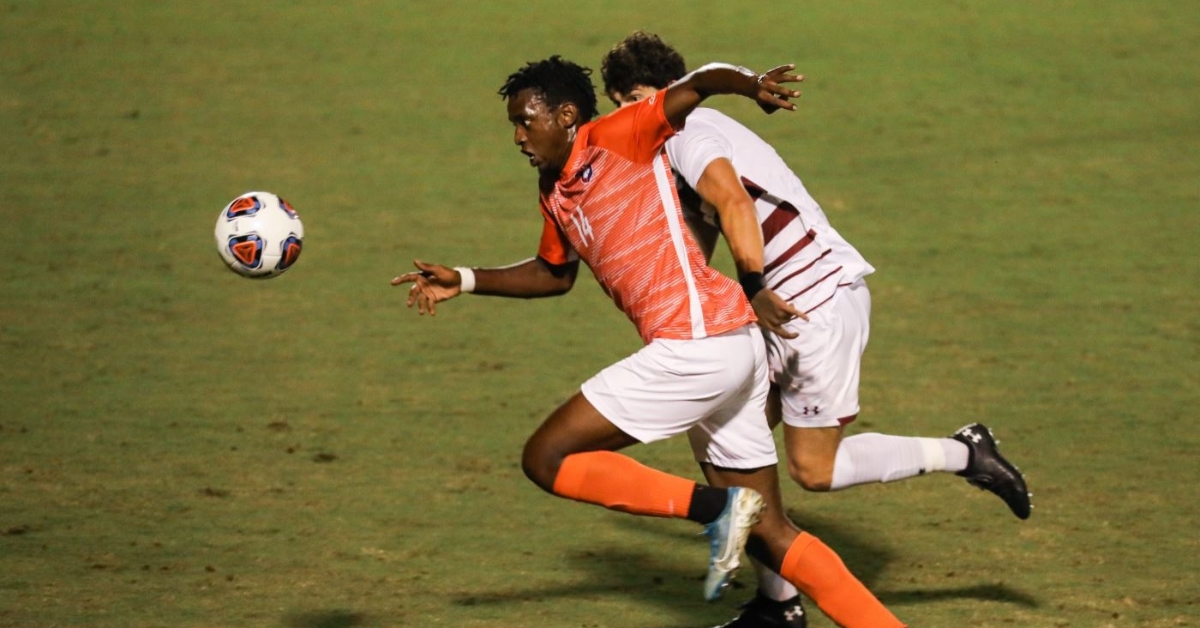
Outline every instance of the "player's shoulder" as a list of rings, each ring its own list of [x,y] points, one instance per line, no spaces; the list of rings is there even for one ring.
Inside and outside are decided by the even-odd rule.
[[[741,138],[752,132],[727,114],[711,108],[697,108],[689,115],[683,128],[679,131],[679,135],[684,137],[683,142],[703,141],[707,138],[719,138],[723,141],[733,141],[737,138]]]
[[[586,137],[586,144],[596,146],[608,143],[627,141],[640,135],[644,136],[649,132],[663,133],[663,129],[669,129],[661,102],[661,97],[639,101],[630,106],[621,107],[590,121],[581,127],[579,137]]]
[[[741,123],[728,115],[718,110],[705,107],[698,107],[687,117],[687,125],[692,126],[694,121],[699,126],[709,126],[719,128],[733,128],[744,127]]]

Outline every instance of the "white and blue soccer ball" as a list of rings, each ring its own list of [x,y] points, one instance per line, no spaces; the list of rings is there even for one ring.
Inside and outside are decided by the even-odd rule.
[[[220,212],[215,229],[215,238],[219,255],[229,268],[240,275],[251,278],[270,278],[281,274],[294,265],[301,253],[304,235],[303,225],[297,213],[287,201],[270,192],[255,191],[243,194],[232,201]]]

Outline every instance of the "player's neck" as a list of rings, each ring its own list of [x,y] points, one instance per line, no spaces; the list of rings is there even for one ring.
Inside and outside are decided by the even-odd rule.
[[[561,176],[561,169],[552,171],[550,170],[539,170],[539,190],[543,193],[550,193]]]

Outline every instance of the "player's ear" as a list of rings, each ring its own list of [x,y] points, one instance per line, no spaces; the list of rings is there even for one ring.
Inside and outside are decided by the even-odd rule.
[[[556,115],[558,123],[564,128],[570,128],[576,125],[579,120],[579,109],[574,103],[566,102],[557,107]]]

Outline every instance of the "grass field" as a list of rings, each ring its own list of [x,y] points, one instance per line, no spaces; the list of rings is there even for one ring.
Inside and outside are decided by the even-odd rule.
[[[632,328],[587,277],[565,298],[528,302],[469,297],[445,304],[435,319],[417,317],[387,281],[417,258],[452,264],[499,265],[531,256],[539,229],[533,172],[514,148],[497,87],[521,63],[557,53],[594,66],[611,44],[638,27],[658,32],[697,64],[716,59],[762,68],[793,60],[808,77],[798,114],[766,117],[746,102],[713,101],[767,137],[795,167],[840,230],[875,264],[873,333],[863,379],[863,416],[853,429],[940,436],[976,418],[992,424],[1035,491],[1035,516],[1020,523],[996,499],[947,476],[821,495],[785,488],[792,516],[825,539],[901,618],[918,627],[1200,627],[1200,431],[1200,185],[1200,10],[1182,1],[756,2],[558,3],[264,0],[259,2],[7,0],[0,7],[0,627],[137,628],[166,626],[694,628],[723,622],[752,591],[753,576],[715,605],[699,599],[706,551],[691,523],[634,518],[548,497],[523,478],[517,460],[526,434],[585,378],[640,345]],[[224,270],[213,250],[212,223],[224,203],[251,188],[279,192],[304,216],[306,251],[293,271],[268,283],[243,280]],[[683,475],[697,474],[683,441],[633,449],[638,459]]]

